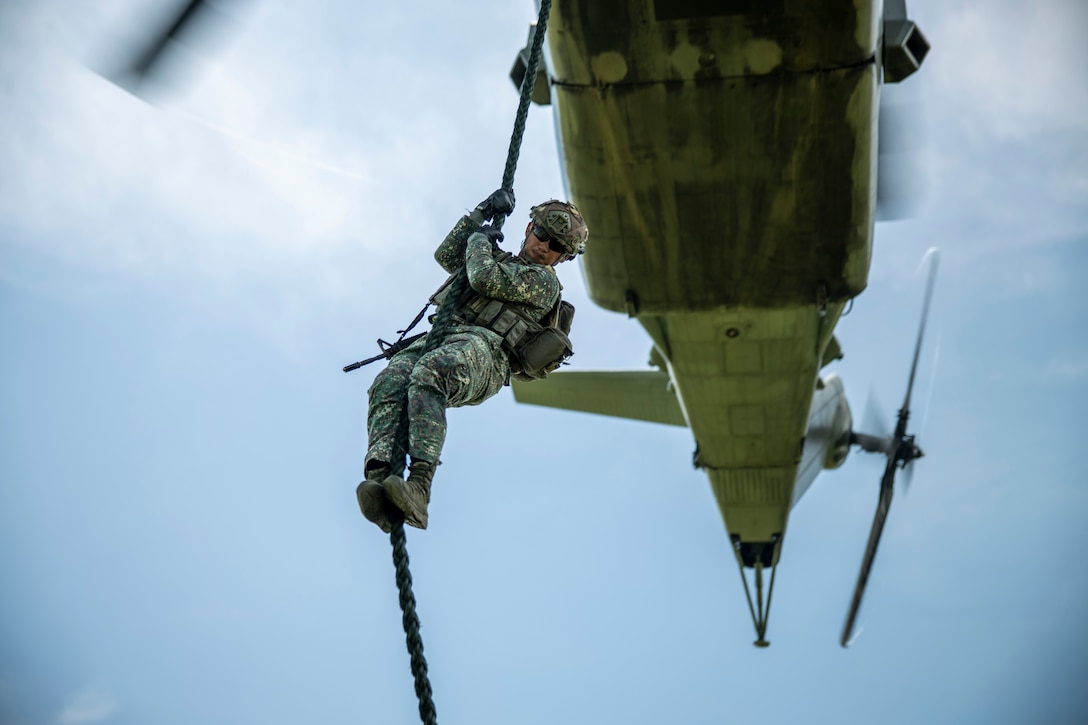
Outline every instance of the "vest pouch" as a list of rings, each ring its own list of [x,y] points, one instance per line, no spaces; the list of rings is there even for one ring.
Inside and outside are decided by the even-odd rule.
[[[556,369],[574,353],[568,336],[559,329],[552,327],[545,327],[536,332],[530,332],[515,349],[518,359],[514,365],[521,374],[533,379],[543,378]]]
[[[558,317],[556,325],[561,330],[569,335],[570,333],[575,312],[574,306],[565,300],[560,299],[558,310]]]

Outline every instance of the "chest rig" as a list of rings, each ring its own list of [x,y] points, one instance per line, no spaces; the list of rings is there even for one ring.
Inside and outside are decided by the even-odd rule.
[[[560,297],[549,311],[539,320],[534,319],[517,306],[505,301],[484,296],[469,287],[457,303],[455,317],[457,323],[482,327],[502,337],[501,346],[508,357],[512,375],[520,380],[542,379],[562,365],[574,353],[569,336],[575,310],[574,306]],[[431,297],[431,303],[441,304],[449,290],[451,278]],[[495,262],[507,262],[513,255],[507,251],[495,256]]]

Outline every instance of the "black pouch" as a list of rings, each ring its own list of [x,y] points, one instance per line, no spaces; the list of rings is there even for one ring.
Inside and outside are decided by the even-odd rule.
[[[517,358],[516,365],[521,376],[520,379],[542,379],[562,365],[573,353],[572,345],[566,333],[555,327],[544,327],[538,331],[529,333],[517,348]]]

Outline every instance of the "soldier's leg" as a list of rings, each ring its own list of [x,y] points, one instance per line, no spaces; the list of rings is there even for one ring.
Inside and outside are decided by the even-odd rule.
[[[406,482],[393,475],[385,481],[384,488],[389,499],[404,513],[406,524],[426,529],[431,483],[444,441],[446,429],[446,408],[477,404],[495,394],[506,381],[505,357],[498,353],[497,345],[487,338],[476,334],[453,334],[437,349],[423,356],[412,370],[408,394],[409,426],[409,452],[411,460],[411,476]]]
[[[399,474],[403,471],[406,452],[403,448],[403,440],[407,438],[407,391],[411,370],[423,350],[410,348],[394,356],[387,367],[377,375],[369,391],[368,424],[368,449],[365,461],[365,479],[357,488],[357,500],[363,515],[388,534],[395,519],[400,517],[399,511],[387,499],[382,484],[391,473]]]
[[[386,368],[377,375],[368,392],[369,399],[367,424],[368,434],[368,448],[366,458],[366,467],[371,468],[371,462],[388,464],[392,473],[399,473],[403,470],[405,451],[401,451],[399,456],[395,456],[398,426],[406,426],[408,413],[408,391],[412,370],[422,354],[422,347],[413,346],[392,357]]]
[[[409,454],[412,459],[438,463],[446,432],[446,408],[478,404],[497,393],[506,382],[505,358],[498,349],[498,345],[486,337],[471,333],[452,334],[439,348],[421,357],[412,371],[408,391],[409,435]]]

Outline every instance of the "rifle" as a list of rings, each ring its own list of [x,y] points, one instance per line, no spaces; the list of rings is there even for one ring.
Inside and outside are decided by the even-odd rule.
[[[388,360],[393,356],[427,334],[426,332],[406,338],[399,339],[393,344],[378,338],[377,343],[382,352],[375,356],[351,364],[343,368],[343,372],[347,373],[383,358]]]
[[[380,354],[364,360],[353,363],[343,368],[343,372],[347,373],[383,358],[387,360],[428,333],[421,333],[407,338],[403,337],[421,321],[432,302],[429,299],[427,304],[420,311],[406,329],[396,331],[401,335],[393,344],[378,338],[377,343],[382,352]]]

